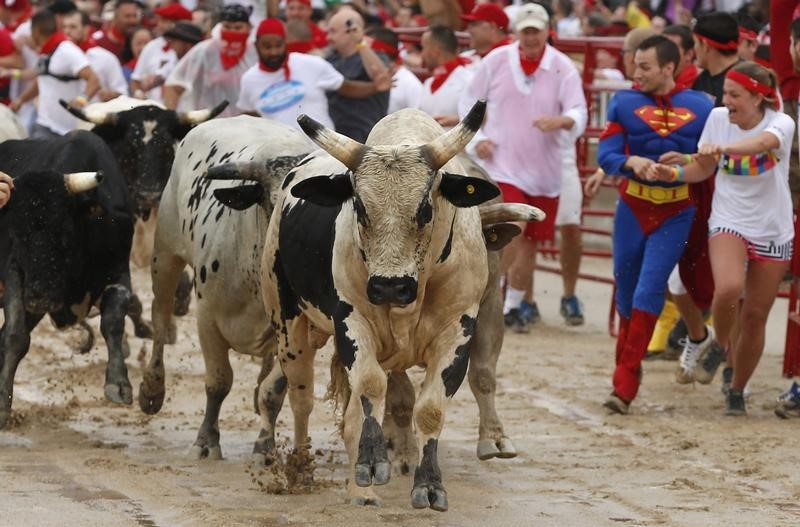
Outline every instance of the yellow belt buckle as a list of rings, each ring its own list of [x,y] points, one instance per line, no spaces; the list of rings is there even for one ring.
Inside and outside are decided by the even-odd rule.
[[[626,192],[628,195],[657,204],[662,204],[678,202],[689,198],[688,185],[684,184],[676,187],[665,187],[644,185],[634,180],[629,180]]]

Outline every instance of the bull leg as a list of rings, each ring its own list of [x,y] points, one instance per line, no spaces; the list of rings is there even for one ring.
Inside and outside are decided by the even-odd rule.
[[[191,300],[191,295],[193,287],[191,278],[186,270],[183,270],[180,276],[177,289],[175,293],[175,305],[172,313],[176,316],[184,316],[188,314]]]
[[[502,314],[502,296],[499,290],[499,280],[490,279],[487,292],[482,302],[477,316],[476,333],[470,347],[470,361],[468,373],[469,384],[478,404],[480,420],[479,427],[479,438],[477,446],[477,457],[482,460],[494,458],[512,458],[516,456],[516,451],[510,439],[506,437],[495,407],[496,379],[496,366],[502,346],[504,335],[504,324]]]
[[[159,243],[157,239],[155,253],[151,265],[151,274],[154,297],[152,302],[153,340],[153,346],[150,360],[143,372],[143,379],[141,383],[138,397],[141,410],[148,414],[155,414],[161,409],[165,395],[165,374],[163,356],[165,344],[175,342],[175,330],[172,318],[175,290],[182,270],[186,263],[179,258],[172,255],[166,250],[160,250]]]
[[[269,465],[273,463],[277,456],[275,438],[275,427],[276,421],[283,404],[287,389],[287,378],[279,364],[272,368],[260,384],[258,390],[258,397],[257,401],[262,425],[260,432],[253,449],[253,459],[256,464],[263,465]]]
[[[277,341],[273,333],[267,340],[265,353],[262,357],[262,362],[261,367],[254,390],[254,411],[257,415],[261,413],[259,406],[259,392],[261,384],[264,381],[274,368],[275,356],[277,352]]]
[[[377,348],[368,323],[360,314],[351,312],[352,308],[341,301],[334,314],[334,324],[337,329],[336,346],[344,365],[350,367],[349,378],[352,389],[344,417],[344,438],[353,473],[348,482],[348,499],[352,504],[380,505],[381,501],[370,486],[387,484],[391,476],[391,468],[381,425],[387,386],[387,377],[377,360],[375,352]]]
[[[413,385],[405,372],[392,372],[388,378],[385,412],[383,422],[383,430],[388,454],[392,462],[394,472],[404,475],[410,472],[415,468],[418,457],[417,447],[411,424],[415,399],[415,393]]]
[[[94,333],[91,327],[86,321],[87,320],[82,320],[78,325],[85,333],[85,338],[77,348],[75,352],[79,354],[86,354],[90,352],[94,345],[95,341]]]
[[[475,318],[465,313],[460,319],[460,324],[452,324],[443,329],[429,348],[426,376],[420,395],[414,407],[414,420],[418,445],[422,454],[414,475],[414,480],[411,496],[411,501],[414,508],[431,508],[438,511],[446,511],[448,507],[447,493],[443,485],[437,457],[438,442],[444,422],[444,414],[446,399],[454,395],[463,381],[468,367],[470,341],[475,332]]]
[[[190,457],[197,459],[205,458],[212,459],[223,459],[219,443],[220,435],[218,422],[222,403],[230,391],[233,380],[233,371],[230,364],[229,355],[229,346],[215,325],[211,323],[198,323],[198,337],[205,365],[206,412],[195,442],[190,451]]]
[[[134,325],[134,333],[136,337],[140,338],[153,339],[153,330],[151,326],[143,317],[143,306],[138,296],[134,293],[132,293],[127,315],[130,318]]]
[[[26,313],[22,304],[22,282],[18,272],[9,268],[7,279],[4,303],[4,311],[5,321],[0,333],[0,429],[5,428],[10,417],[13,395],[13,384],[16,370],[23,357],[27,354],[30,344],[30,333],[44,315]]]
[[[100,305],[101,315],[101,332],[106,342],[108,350],[108,362],[106,370],[105,389],[105,397],[110,401],[123,404],[132,404],[132,388],[128,378],[128,374],[124,359],[123,344],[125,319],[128,309],[130,291],[123,285],[114,285],[106,288],[102,296]]]

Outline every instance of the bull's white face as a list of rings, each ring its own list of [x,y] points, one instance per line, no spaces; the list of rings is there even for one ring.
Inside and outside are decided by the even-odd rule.
[[[419,275],[424,270],[425,258],[430,246],[436,210],[434,203],[433,191],[437,180],[436,174],[422,156],[418,147],[395,147],[391,148],[373,148],[364,158],[353,177],[354,187],[353,205],[355,210],[358,227],[358,240],[371,282],[383,280],[401,288],[399,303],[404,303],[403,287],[409,287],[408,294],[414,296]]]

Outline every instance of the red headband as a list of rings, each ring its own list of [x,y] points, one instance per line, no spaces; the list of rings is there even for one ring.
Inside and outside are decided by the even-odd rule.
[[[745,28],[740,27],[739,32],[740,40],[747,40],[758,41],[758,35],[755,31],[749,30]]]
[[[710,46],[717,49],[724,50],[738,50],[738,41],[729,41],[725,43],[720,42],[694,32],[694,36],[700,40],[706,43]]]
[[[266,18],[258,26],[256,34],[256,39],[263,35],[268,34],[277,35],[285,38],[286,36],[285,28],[282,21],[276,18]]]
[[[729,79],[743,86],[744,88],[752,93],[757,93],[771,99],[776,100],[777,96],[775,88],[762,83],[742,72],[731,69],[726,74],[726,79]]]
[[[370,47],[375,51],[382,52],[388,56],[393,59],[397,58],[399,54],[398,48],[394,47],[389,44],[384,42],[377,39],[373,39]]]

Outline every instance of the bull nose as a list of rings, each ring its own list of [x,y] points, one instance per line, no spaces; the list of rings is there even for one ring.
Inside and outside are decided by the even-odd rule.
[[[376,305],[390,304],[403,305],[408,305],[416,299],[417,291],[417,281],[408,276],[396,278],[391,278],[378,276],[374,276],[369,278],[367,286],[367,294],[370,302]]]

